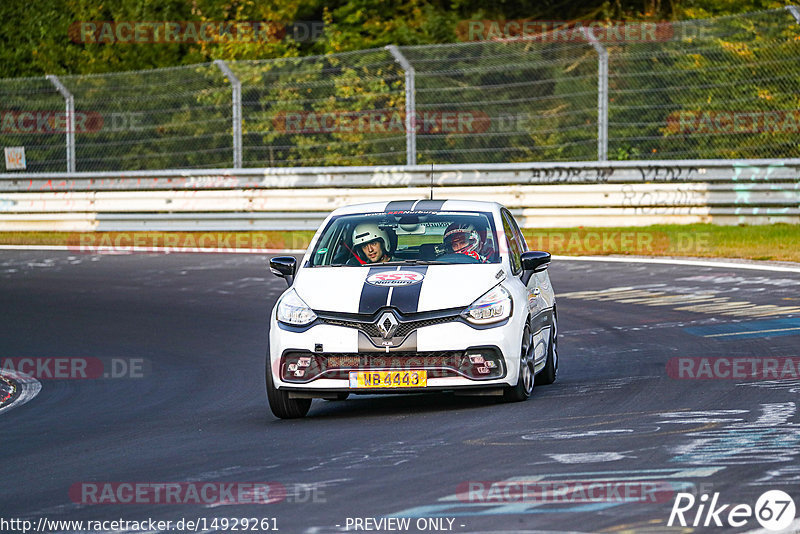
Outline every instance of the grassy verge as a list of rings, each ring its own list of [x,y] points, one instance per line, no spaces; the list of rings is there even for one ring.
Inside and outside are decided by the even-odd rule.
[[[163,232],[149,231],[147,232],[0,232],[0,245],[51,245],[66,246],[73,249],[77,252],[88,251],[93,247],[112,247],[121,249],[133,247],[166,247],[172,249],[236,249],[245,248],[268,249],[305,249],[314,235],[314,231],[269,231],[235,232],[212,231],[204,232]]]
[[[686,225],[656,225],[644,227],[604,228],[527,229],[523,232],[530,248],[547,250],[554,254],[571,255],[607,255],[612,254],[662,256],[719,257],[759,260],[800,261],[800,225],[781,224],[758,226],[718,226],[707,224]]]
[[[722,257],[761,260],[800,261],[800,225],[779,224],[764,226],[718,226],[703,224],[689,225],[657,225],[644,227],[525,229],[524,233],[530,249],[547,250],[554,254],[567,255],[601,255],[620,254],[656,256]],[[255,248],[260,249],[305,249],[314,233],[309,231],[264,231],[260,232],[108,232],[86,233],[52,232],[0,232],[0,244],[69,246],[77,251],[88,251],[89,247],[104,246],[123,248],[132,246],[207,249]]]

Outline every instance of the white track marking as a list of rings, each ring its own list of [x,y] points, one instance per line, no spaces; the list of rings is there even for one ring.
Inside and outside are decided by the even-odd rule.
[[[711,338],[718,337],[735,336],[757,334],[769,333],[791,331],[800,330],[800,327],[792,327],[794,328],[771,329],[750,331],[746,331],[705,335],[702,337]]]
[[[610,262],[629,263],[643,263],[673,265],[681,265],[707,267],[713,267],[784,272],[800,273],[800,266],[787,266],[752,263],[742,263],[729,261],[707,260],[689,260],[665,258],[642,258],[636,257],[632,258],[622,257],[594,256],[567,256],[553,255],[552,260],[581,261]]]
[[[24,404],[33,399],[41,391],[41,385],[39,381],[26,375],[6,370],[0,370],[0,374],[15,381],[20,389],[20,392],[17,398],[9,404],[0,407],[0,413],[2,413]]]
[[[555,461],[564,464],[579,464],[616,461],[629,458],[634,458],[633,456],[629,456],[624,453],[612,452],[592,452],[588,453],[575,453],[553,454],[545,454]]]
[[[800,527],[800,518],[797,518],[785,529],[781,532],[788,533],[797,532]],[[753,530],[741,533],[744,534],[773,534],[777,531],[772,530],[768,530],[764,528]]]

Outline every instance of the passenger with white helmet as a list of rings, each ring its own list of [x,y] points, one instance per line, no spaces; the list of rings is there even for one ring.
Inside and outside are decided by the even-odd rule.
[[[368,263],[381,263],[391,261],[391,246],[389,236],[387,231],[380,228],[377,224],[371,223],[363,223],[356,226],[353,232],[353,244],[356,251],[361,253]]]

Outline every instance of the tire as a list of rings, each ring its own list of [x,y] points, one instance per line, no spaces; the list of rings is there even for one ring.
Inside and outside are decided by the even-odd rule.
[[[270,359],[268,354],[266,368],[266,387],[268,402],[272,413],[277,417],[283,419],[303,418],[308,412],[311,405],[312,399],[290,399],[288,392],[279,390],[274,386],[270,364]]]
[[[554,311],[553,328],[552,326],[550,333],[550,341],[548,345],[548,352],[545,366],[540,373],[535,376],[535,385],[548,385],[554,383],[557,377],[558,365],[557,340],[557,318]]]
[[[509,402],[518,402],[527,400],[533,392],[535,382],[533,373],[534,373],[533,359],[531,354],[533,341],[531,333],[530,327],[527,323],[524,329],[521,343],[520,358],[520,369],[518,375],[518,380],[516,386],[506,388],[503,397],[504,401]]]

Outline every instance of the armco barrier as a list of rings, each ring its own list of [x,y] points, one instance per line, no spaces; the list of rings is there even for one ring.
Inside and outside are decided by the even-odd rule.
[[[52,230],[57,231],[176,230],[282,230],[315,229],[327,213],[341,205],[376,200],[428,198],[432,182],[435,198],[495,200],[509,207],[526,227],[605,226],[636,226],[673,223],[760,224],[775,222],[800,223],[800,160],[690,161],[632,161],[600,163],[528,163],[485,165],[451,165],[434,168],[423,166],[182,170],[120,173],[0,174],[0,231]]]

